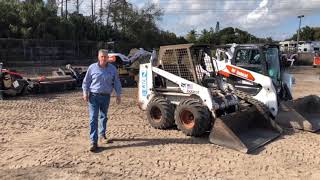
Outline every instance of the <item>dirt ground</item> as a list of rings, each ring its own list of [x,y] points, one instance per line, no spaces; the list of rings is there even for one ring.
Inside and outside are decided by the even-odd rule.
[[[252,154],[245,154],[208,143],[207,137],[199,138],[186,137],[183,133],[175,129],[167,130],[157,130],[150,127],[147,123],[145,113],[137,108],[135,101],[132,97],[134,90],[127,89],[121,105],[115,105],[115,99],[112,100],[107,131],[107,136],[113,139],[113,144],[102,144],[99,153],[92,153],[88,151],[89,146],[88,127],[89,123],[88,118],[87,104],[81,100],[81,91],[35,96],[21,97],[0,102],[0,179],[291,179],[320,179],[320,134],[303,132],[286,133],[275,141],[261,148]],[[294,91],[295,98],[311,94],[320,95],[320,68],[316,69],[309,67],[300,67],[292,70],[296,76],[296,85]]]

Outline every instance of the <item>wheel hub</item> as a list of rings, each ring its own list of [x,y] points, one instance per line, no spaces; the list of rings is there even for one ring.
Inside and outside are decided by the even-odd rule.
[[[189,129],[193,128],[195,124],[195,120],[194,116],[192,112],[188,110],[183,110],[180,114],[180,119],[183,125],[188,129]]]
[[[160,121],[162,117],[162,115],[161,110],[157,107],[152,107],[150,112],[151,118],[155,121]]]

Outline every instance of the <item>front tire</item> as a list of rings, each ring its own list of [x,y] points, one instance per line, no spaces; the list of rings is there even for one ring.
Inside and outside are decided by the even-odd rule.
[[[179,106],[176,108],[175,115],[175,122],[177,126],[182,132],[188,136],[200,136],[207,132],[211,127],[212,125],[211,120],[210,113],[207,107],[203,105],[202,104],[199,100],[195,99],[188,99],[180,102]]]
[[[147,117],[149,124],[153,127],[157,129],[167,129],[172,127],[173,125],[174,127],[174,105],[169,102],[169,101],[162,97],[156,97],[148,104],[147,109]]]

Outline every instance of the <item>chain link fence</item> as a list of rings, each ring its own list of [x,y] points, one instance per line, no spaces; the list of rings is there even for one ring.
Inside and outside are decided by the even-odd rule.
[[[6,66],[22,67],[27,66],[55,66],[64,65],[69,63],[74,64],[89,64],[94,61],[97,55],[97,51],[102,48],[108,49],[108,43],[104,42],[86,41],[71,41],[57,40],[53,41],[47,40],[23,39],[6,39],[0,38],[0,61],[4,62]]]

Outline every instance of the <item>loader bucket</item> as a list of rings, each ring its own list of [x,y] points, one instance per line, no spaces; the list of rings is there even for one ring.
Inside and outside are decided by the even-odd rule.
[[[314,132],[319,130],[320,128],[320,97],[315,95],[311,95],[292,101],[282,102],[280,105],[280,109],[278,114],[276,118],[276,122],[285,127]]]
[[[281,127],[276,124],[272,119],[268,118],[266,119],[255,107],[251,107],[251,108],[245,111],[241,111],[226,115],[215,119],[214,124],[209,136],[209,141],[212,143],[230,148],[244,153],[248,153],[269,142],[276,138],[280,135],[282,131]]]

